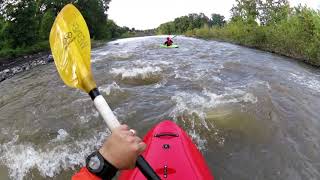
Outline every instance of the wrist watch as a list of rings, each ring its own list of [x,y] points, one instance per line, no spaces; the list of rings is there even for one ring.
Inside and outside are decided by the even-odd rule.
[[[103,157],[99,152],[100,151],[95,151],[87,157],[86,162],[86,166],[89,171],[90,172],[104,180],[110,180],[114,177],[118,170],[118,169],[111,164],[106,160]]]

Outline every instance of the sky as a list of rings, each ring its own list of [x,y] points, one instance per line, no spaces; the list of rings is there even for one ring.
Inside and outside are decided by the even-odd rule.
[[[109,3],[108,17],[116,22],[120,26],[126,26],[128,27],[142,30],[156,28],[161,24],[173,20],[177,17],[183,16],[192,13],[198,13],[202,12],[209,17],[212,13],[216,13],[224,15],[228,20],[230,17],[230,10],[235,2],[235,0],[111,0],[110,5]],[[307,5],[315,9],[320,9],[320,0],[289,0],[292,6],[298,5],[299,3]]]

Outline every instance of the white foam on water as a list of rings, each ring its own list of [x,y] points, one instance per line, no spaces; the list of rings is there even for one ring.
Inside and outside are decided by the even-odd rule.
[[[319,92],[320,92],[320,81],[313,79],[312,80],[305,82],[308,87]]]
[[[92,54],[99,56],[105,56],[111,54],[111,52],[103,49],[100,50],[92,51]]]
[[[218,69],[209,69],[211,70],[205,69],[197,69],[197,71],[196,72],[188,71],[181,71],[180,69],[176,69],[174,70],[175,78],[178,79],[183,79],[193,81],[198,81],[205,78],[210,78],[208,79],[213,80],[216,82],[221,83],[222,81],[223,80],[216,75],[211,73],[219,73],[220,70]]]
[[[57,137],[54,139],[50,141],[53,142],[63,141],[69,136],[68,132],[63,129],[59,129],[57,133],[58,133]]]
[[[99,49],[95,50],[92,50],[91,54],[92,52],[92,55],[91,62],[94,63],[102,60],[111,53],[110,52],[110,51],[103,49]]]
[[[105,94],[109,96],[112,91],[117,91],[124,92],[124,91],[117,83],[113,81],[112,83],[105,86],[98,87],[100,88],[98,89],[102,92],[107,93]]]
[[[97,56],[99,57],[95,57],[91,59],[91,62],[94,63],[100,61],[101,61],[105,58],[102,56]]]
[[[128,69],[124,68],[112,68],[111,73],[117,76],[121,76],[122,79],[139,78],[145,79],[153,75],[157,75],[161,73],[162,71],[163,70],[159,67],[155,67],[147,66],[148,67],[136,68],[132,68]]]
[[[134,55],[131,53],[125,52],[123,53],[118,53],[111,56],[111,58],[116,59],[128,59],[132,57]]]
[[[151,64],[156,65],[172,65],[173,63],[174,62],[162,61],[153,61],[153,63]]]
[[[89,122],[92,118],[93,117],[98,118],[99,116],[99,112],[95,109],[94,108],[90,110],[92,111],[90,112],[84,112],[83,111],[84,115],[79,115],[79,119],[81,124],[84,124]]]
[[[320,81],[316,79],[312,76],[308,76],[308,77],[303,75],[297,74],[299,75],[292,73],[290,73],[289,79],[295,82],[296,83],[297,83],[306,87],[315,91],[320,92]]]
[[[255,104],[258,100],[257,97],[256,98],[253,94],[249,93],[246,93],[241,99],[243,102]]]
[[[90,101],[92,101],[90,97],[87,96],[87,94],[85,94],[86,96],[79,98],[73,101],[72,104],[82,104],[86,103]]]
[[[215,76],[211,76],[211,80],[212,79],[217,82],[222,82],[222,79],[218,78],[220,77]]]
[[[187,113],[191,115],[191,114],[195,113],[201,117],[203,118],[205,117],[205,113],[202,111],[203,105],[207,103],[208,100],[204,97],[197,95],[199,94],[194,93],[190,94],[191,93],[182,92],[178,92],[171,98],[175,103],[176,101],[176,105],[172,112],[171,111],[170,116],[176,117],[185,112],[189,112]]]
[[[174,63],[172,62],[161,60],[138,60],[133,63],[137,66],[141,65],[148,66],[162,66],[160,65],[165,66],[174,65]]]
[[[165,86],[168,81],[165,79],[163,80],[158,83],[154,85],[154,88],[159,88]]]
[[[54,148],[42,149],[37,148],[34,144],[30,143],[17,144],[18,136],[14,136],[13,140],[0,146],[1,153],[0,158],[4,165],[8,167],[9,171],[10,178],[18,180],[23,180],[26,175],[33,169],[37,169],[43,177],[53,177],[58,174],[63,170],[73,169],[79,165],[84,166],[85,162],[85,157],[98,147],[102,145],[103,141],[110,133],[107,129],[105,132],[100,132],[95,136],[89,139],[85,139],[80,141],[75,141],[74,143],[66,145],[58,145]],[[63,130],[59,136],[64,136],[65,131]]]
[[[94,63],[100,61],[105,60],[107,58],[113,60],[126,60],[133,56],[133,53],[128,52],[126,51],[122,51],[111,53],[108,51],[104,52],[98,52],[95,54],[94,55],[91,61]]]
[[[193,128],[193,130],[188,131],[188,135],[190,136],[197,146],[197,148],[201,151],[205,151],[206,149],[207,141],[206,139],[202,139],[200,135],[196,133],[196,132]]]
[[[191,73],[182,72],[179,70],[174,70],[175,77],[173,78],[178,79],[182,79],[192,81],[197,81],[204,77],[206,74],[205,72],[199,71],[201,72]],[[213,76],[209,78],[217,80],[219,81],[218,79],[219,79],[222,80],[220,78],[216,77]],[[216,79],[214,78],[218,78],[217,79]]]
[[[239,89],[235,89],[228,93],[221,94],[219,95],[203,89],[202,94],[182,92],[177,93],[171,98],[176,104],[175,108],[171,111],[170,116],[175,118],[182,115],[186,113],[190,115],[194,114],[194,113],[198,115],[205,125],[206,112],[210,109],[215,108],[220,105],[227,104],[244,102],[245,103],[250,103],[254,104],[259,100],[252,94]]]

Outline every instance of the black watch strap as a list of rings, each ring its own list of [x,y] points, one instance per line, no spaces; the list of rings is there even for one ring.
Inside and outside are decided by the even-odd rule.
[[[92,173],[101,178],[103,179],[101,180],[111,180],[116,174],[118,170],[117,168],[113,166],[113,165],[103,158],[103,156],[98,152],[100,151],[95,151],[97,152],[94,152],[90,155],[88,156],[87,161],[87,169]],[[90,169],[92,168],[88,168],[88,162],[89,162],[91,157],[93,157],[94,156],[98,156],[99,159],[101,164],[102,165],[104,166],[100,169],[102,170],[94,171]],[[102,161],[104,162],[101,162]]]
[[[99,153],[101,152],[97,151],[97,155],[100,156],[101,156],[104,161],[104,166],[101,172],[96,175],[100,177],[104,180],[111,180],[116,174],[118,170],[117,168],[113,166],[113,165],[103,158],[103,156]]]

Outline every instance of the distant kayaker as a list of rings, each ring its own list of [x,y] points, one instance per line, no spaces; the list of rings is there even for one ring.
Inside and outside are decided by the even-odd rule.
[[[167,40],[164,44],[164,45],[171,46],[173,43],[172,39],[169,37],[167,37]]]
[[[97,180],[106,179],[110,180],[114,177],[118,170],[134,169],[137,158],[144,150],[146,148],[146,144],[137,136],[134,130],[129,129],[127,125],[122,125],[115,129],[114,129],[110,137],[106,140],[101,148],[97,151],[88,156],[86,160],[86,167],[83,167],[77,174],[73,175],[72,180]]]

